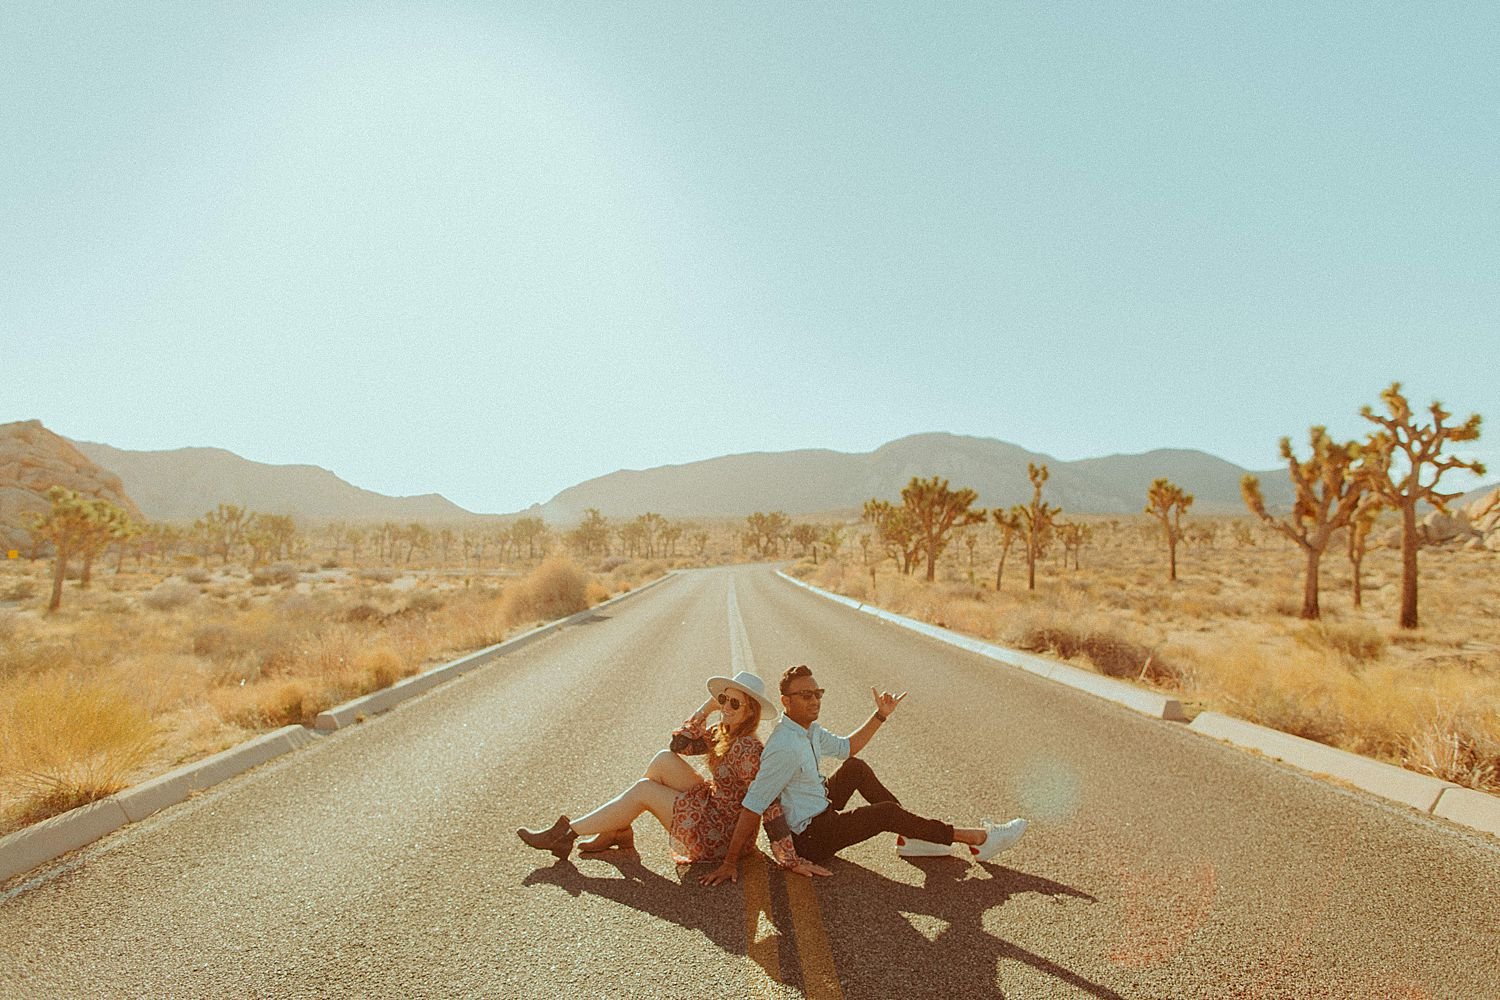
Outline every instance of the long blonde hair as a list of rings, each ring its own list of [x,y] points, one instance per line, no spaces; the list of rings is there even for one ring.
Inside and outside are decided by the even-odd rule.
[[[749,704],[749,711],[745,718],[731,730],[720,721],[709,734],[711,740],[707,756],[711,770],[724,757],[735,740],[744,735],[754,735],[761,720],[761,705],[757,699],[746,694]]]

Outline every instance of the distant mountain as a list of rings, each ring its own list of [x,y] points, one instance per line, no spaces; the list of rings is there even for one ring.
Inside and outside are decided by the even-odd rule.
[[[453,522],[483,517],[459,507],[438,494],[394,498],[353,486],[324,468],[308,465],[277,465],[254,462],[223,449],[198,447],[163,451],[130,451],[92,442],[75,442],[77,449],[101,466],[118,475],[147,517],[157,521],[190,522],[222,503],[231,503],[256,512],[294,515],[311,521],[340,521]]]
[[[32,515],[43,513],[51,508],[47,493],[53,486],[62,486],[88,496],[102,498],[121,507],[137,520],[142,520],[142,512],[125,491],[119,477],[92,461],[69,441],[47,429],[37,420],[0,424],[0,549],[21,549],[29,546]]]
[[[736,517],[759,511],[781,510],[797,515],[858,508],[871,497],[895,500],[913,476],[947,478],[952,486],[976,489],[981,506],[1009,506],[1030,499],[1027,463],[1047,464],[1050,476],[1043,496],[1069,513],[1127,514],[1141,512],[1150,482],[1164,476],[1195,496],[1195,513],[1245,513],[1238,486],[1245,469],[1206,453],[1192,450],[1159,450],[1137,455],[1119,455],[1066,462],[1000,440],[931,432],[901,438],[866,454],[813,450],[733,455],[680,465],[615,472],[563,490],[547,503],[528,510],[553,523],[575,523],[591,506],[609,517],[628,517],[651,510],[672,517]],[[1290,505],[1291,489],[1283,471],[1259,473],[1269,505]]]

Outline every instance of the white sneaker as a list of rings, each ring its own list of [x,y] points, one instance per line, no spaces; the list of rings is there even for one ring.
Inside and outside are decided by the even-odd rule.
[[[904,857],[925,857],[948,856],[953,853],[953,846],[916,839],[898,835],[896,845],[897,855]]]
[[[986,831],[986,839],[982,844],[969,847],[975,861],[986,862],[1003,851],[1013,846],[1020,840],[1028,825],[1025,819],[1017,818],[999,826],[986,819],[983,824]]]

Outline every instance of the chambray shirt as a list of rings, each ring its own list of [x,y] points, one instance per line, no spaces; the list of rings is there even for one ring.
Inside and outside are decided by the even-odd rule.
[[[761,815],[779,796],[789,826],[794,833],[802,833],[814,817],[830,805],[818,768],[818,758],[825,757],[848,759],[851,750],[849,738],[832,734],[815,722],[806,730],[784,715],[765,743],[758,772],[742,800],[743,807]]]

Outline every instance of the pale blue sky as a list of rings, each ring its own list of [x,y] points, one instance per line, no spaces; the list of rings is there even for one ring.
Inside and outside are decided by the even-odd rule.
[[[1065,459],[1167,447],[1200,448],[1254,469],[1276,465],[1276,439],[1322,422],[1344,437],[1365,433],[1356,411],[1391,381],[1491,422],[1474,454],[1500,470],[1500,7],[1429,4],[703,4],[0,3],[0,422],[37,417],[61,434],[138,450],[217,445],[262,462],[312,462],[385,494],[440,492],[472,510],[513,511],[597,474],[740,452],[815,447],[862,452],[909,433],[937,430],[996,437]]]

